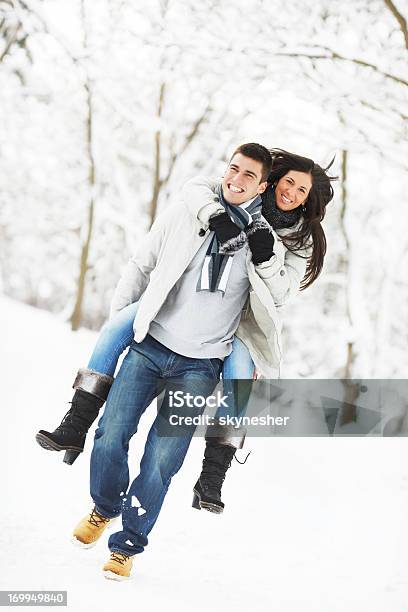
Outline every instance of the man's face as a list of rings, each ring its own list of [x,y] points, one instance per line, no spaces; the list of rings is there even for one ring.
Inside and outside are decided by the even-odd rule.
[[[222,184],[223,195],[227,202],[233,205],[240,205],[255,197],[256,195],[264,192],[267,186],[267,181],[261,182],[262,178],[262,163],[245,156],[238,152],[231,160],[223,179]]]

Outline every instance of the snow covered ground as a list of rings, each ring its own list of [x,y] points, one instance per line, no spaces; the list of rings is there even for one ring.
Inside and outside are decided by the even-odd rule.
[[[363,610],[401,612],[408,609],[408,455],[406,438],[260,438],[248,440],[247,448],[253,452],[245,465],[233,464],[224,487],[225,512],[221,516],[191,509],[192,488],[200,468],[203,440],[195,439],[181,472],[175,477],[146,551],[134,560],[133,579],[125,584],[104,580],[100,568],[108,556],[107,536],[92,550],[80,550],[70,543],[70,532],[76,523],[91,507],[88,491],[90,436],[86,453],[71,467],[62,463],[62,453],[47,453],[34,442],[36,429],[54,427],[67,409],[71,394],[70,386],[78,366],[85,365],[95,336],[89,332],[73,333],[55,316],[3,298],[0,303],[2,395],[0,460],[1,468],[1,560],[0,589],[67,590],[69,610],[163,609],[180,612],[186,610],[261,611],[266,610],[352,612]],[[136,469],[147,427],[155,414],[152,408],[144,417],[132,451],[133,473]]]

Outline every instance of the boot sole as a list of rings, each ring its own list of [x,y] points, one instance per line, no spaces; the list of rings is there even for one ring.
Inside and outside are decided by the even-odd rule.
[[[91,548],[95,546],[99,540],[99,539],[93,542],[88,544],[84,543],[79,540],[74,536],[72,536],[71,541],[76,547],[83,549],[87,549]]]
[[[216,514],[220,514],[223,512],[224,508],[210,502],[206,502],[201,500],[199,493],[193,488],[194,496],[192,507],[199,510],[204,509],[208,511]]]
[[[103,571],[103,574],[106,579],[118,581],[124,581],[128,580],[132,577],[130,576],[123,576],[115,573],[109,570],[105,570],[107,571]]]
[[[79,453],[83,452],[83,449],[73,446],[63,446],[58,444],[43,434],[37,433],[35,437],[38,444],[43,448],[47,450],[54,451],[74,451]]]
[[[223,508],[220,508],[219,506],[206,502],[200,501],[200,506],[201,508],[213,513],[220,514],[223,512]]]

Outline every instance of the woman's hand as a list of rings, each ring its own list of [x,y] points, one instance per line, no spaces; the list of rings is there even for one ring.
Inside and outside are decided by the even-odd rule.
[[[255,265],[268,261],[274,253],[273,249],[274,245],[274,239],[273,235],[268,228],[262,227],[253,232],[248,235],[248,241],[249,247],[252,253],[252,260]]]

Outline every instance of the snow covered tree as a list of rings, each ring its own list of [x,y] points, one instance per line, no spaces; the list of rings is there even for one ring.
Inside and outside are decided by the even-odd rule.
[[[341,375],[347,359],[347,341],[353,344],[354,374],[377,375],[386,361],[389,373],[401,372],[401,365],[387,358],[384,340],[391,337],[403,351],[404,324],[377,307],[380,302],[387,309],[395,298],[403,303],[408,289],[378,254],[379,265],[373,266],[373,249],[390,250],[396,264],[406,257],[406,223],[400,203],[406,180],[406,20],[401,3],[389,0],[330,2],[290,2],[253,0],[185,2],[170,0],[134,3],[129,0],[51,0],[6,0],[0,3],[0,186],[1,284],[5,293],[32,304],[51,309],[73,325],[99,326],[106,316],[111,293],[125,261],[158,212],[176,197],[184,180],[197,173],[219,175],[235,145],[249,140],[300,152],[325,165],[337,151],[335,173],[341,174],[341,151],[347,151],[347,205],[342,222],[341,185],[327,215],[328,257],[322,277],[292,306],[286,328],[289,370],[297,375]],[[325,349],[315,342],[299,345],[299,336],[315,337],[316,329],[325,330]],[[353,304],[353,337],[347,314],[347,292]],[[309,308],[320,315],[308,320],[303,313]],[[373,349],[378,351],[380,364],[372,360]]]

